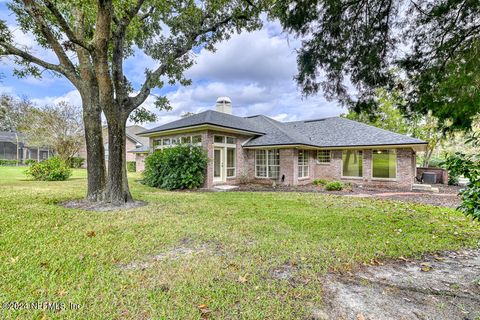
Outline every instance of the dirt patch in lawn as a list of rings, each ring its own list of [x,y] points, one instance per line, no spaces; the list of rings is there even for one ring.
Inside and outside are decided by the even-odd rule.
[[[60,205],[66,208],[77,209],[91,211],[105,212],[109,211],[122,210],[127,210],[134,209],[140,207],[146,206],[148,204],[144,201],[139,201],[139,200],[122,205],[114,205],[107,203],[101,203],[89,201],[85,199],[78,200],[72,200],[60,203]]]
[[[189,239],[183,239],[180,243],[166,250],[150,255],[144,261],[135,261],[125,264],[118,265],[122,270],[144,270],[152,266],[156,262],[167,260],[175,260],[193,257],[199,255],[205,255],[222,254],[223,252],[220,244],[208,243],[196,243]]]
[[[312,308],[312,318],[317,319],[449,319],[475,320],[480,318],[480,249],[455,252],[446,252],[426,257],[422,260],[412,261],[408,260],[390,263],[384,265],[367,267],[357,272],[347,275],[330,274],[324,280],[324,286],[326,306],[321,310]]]

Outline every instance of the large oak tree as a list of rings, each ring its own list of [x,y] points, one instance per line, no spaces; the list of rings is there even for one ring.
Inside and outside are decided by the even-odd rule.
[[[40,76],[44,70],[48,70],[69,80],[81,94],[88,159],[88,199],[118,204],[132,201],[126,176],[125,155],[125,126],[128,118],[141,119],[152,119],[152,113],[141,106],[155,88],[161,88],[167,82],[171,84],[179,83],[183,85],[190,83],[182,73],[193,64],[192,49],[203,47],[212,50],[217,42],[228,38],[231,33],[258,28],[260,24],[258,17],[262,4],[247,0],[82,0],[15,0],[8,4],[23,31],[32,33],[40,46],[54,53],[58,61],[54,62],[48,61],[16,43],[5,22],[0,22],[0,55],[13,58],[18,67],[15,73],[19,76],[33,75]],[[125,59],[135,55],[139,50],[158,63],[155,68],[145,70],[144,82],[136,88],[127,78],[124,69]],[[108,138],[109,157],[108,174],[105,175],[104,153],[102,137],[101,116],[102,110],[107,121],[109,131]],[[159,109],[168,108],[168,102],[165,97],[157,97],[156,104]]]

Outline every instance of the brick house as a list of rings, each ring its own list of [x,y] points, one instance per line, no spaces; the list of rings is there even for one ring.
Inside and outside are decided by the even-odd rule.
[[[216,111],[210,110],[168,123],[138,134],[149,138],[151,149],[144,148],[134,151],[137,157],[137,167],[153,149],[168,147],[181,143],[189,143],[203,146],[211,160],[207,169],[205,187],[209,188],[221,184],[236,184],[244,182],[264,183],[282,185],[299,185],[308,184],[318,178],[343,181],[372,186],[385,186],[400,189],[411,189],[416,175],[416,152],[425,150],[426,142],[340,117],[335,117],[306,121],[280,122],[263,115],[240,117],[231,114],[232,108],[229,97],[222,97],[217,100]]]
[[[137,135],[141,132],[143,132],[147,129],[138,125],[131,125],[126,127],[126,162],[135,161],[138,157],[142,160],[137,164],[137,171],[143,171],[143,167],[144,163],[142,159],[135,154],[134,150],[138,149],[142,149],[149,150],[149,138]],[[104,125],[102,132],[102,137],[104,142],[105,154],[105,162],[108,167],[108,127]],[[86,147],[85,142],[82,147],[78,152],[78,156],[86,159],[84,165],[86,168],[87,156]]]

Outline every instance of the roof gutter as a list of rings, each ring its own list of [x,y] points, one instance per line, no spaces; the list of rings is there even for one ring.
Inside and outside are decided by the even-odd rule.
[[[216,130],[226,131],[231,133],[235,133],[253,135],[264,135],[265,133],[254,131],[238,129],[232,127],[215,125],[206,123],[206,124],[197,125],[193,126],[188,126],[171,129],[151,132],[147,131],[136,135],[147,137],[162,136],[169,135],[175,133],[179,133],[190,132],[194,131],[211,129]]]
[[[246,149],[250,149],[281,148],[301,148],[305,149],[326,150],[338,150],[349,149],[382,148],[406,148],[410,147],[419,151],[424,151],[428,143],[424,142],[419,143],[397,144],[389,144],[367,145],[343,146],[319,146],[304,144],[287,144],[271,145],[249,146],[242,146]]]

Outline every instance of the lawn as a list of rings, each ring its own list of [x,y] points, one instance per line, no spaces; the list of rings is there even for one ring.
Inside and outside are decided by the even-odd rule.
[[[35,182],[26,180],[21,168],[0,167],[0,303],[0,318],[38,319],[199,319],[208,317],[216,319],[286,319],[309,318],[313,308],[322,307],[322,277],[327,271],[344,272],[363,264],[402,257],[419,257],[423,252],[479,246],[480,225],[451,209],[414,204],[307,193],[238,193],[166,192],[138,184],[139,175],[131,175],[130,184],[134,197],[149,202],[148,206],[127,211],[105,212],[91,212],[63,208],[57,203],[84,195],[86,186],[86,172],[78,169],[67,182]],[[57,310],[7,310],[7,302],[33,303],[38,302],[65,303]],[[27,306],[15,305],[21,309]]]

